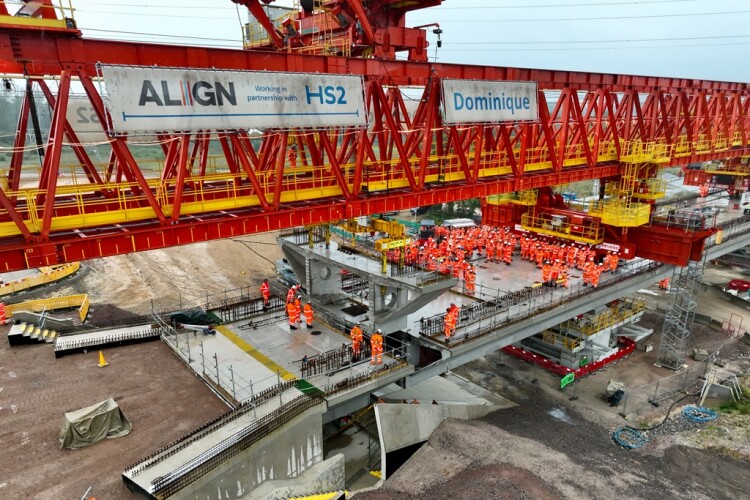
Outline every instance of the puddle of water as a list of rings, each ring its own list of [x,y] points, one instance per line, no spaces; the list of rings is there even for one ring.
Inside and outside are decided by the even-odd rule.
[[[567,413],[564,408],[554,408],[548,411],[547,413],[554,418],[562,421],[567,423],[571,425],[576,425],[574,421]]]

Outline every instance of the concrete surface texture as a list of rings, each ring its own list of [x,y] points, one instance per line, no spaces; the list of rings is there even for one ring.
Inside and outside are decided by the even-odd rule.
[[[319,405],[308,410],[295,418],[282,428],[271,433],[255,444],[195,481],[179,493],[181,497],[198,499],[257,498],[253,491],[261,484],[267,481],[289,480],[297,477],[323,460],[321,416],[325,405]]]
[[[267,481],[244,497],[259,500],[283,500],[293,497],[301,497],[328,492],[345,490],[345,458],[343,454],[338,454],[310,467],[301,474],[293,479],[283,480]]]

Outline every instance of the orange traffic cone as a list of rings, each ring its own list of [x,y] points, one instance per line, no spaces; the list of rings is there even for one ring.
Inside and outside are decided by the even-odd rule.
[[[99,351],[99,362],[98,366],[100,367],[104,367],[108,366],[109,363],[107,363],[103,355],[103,351]]]

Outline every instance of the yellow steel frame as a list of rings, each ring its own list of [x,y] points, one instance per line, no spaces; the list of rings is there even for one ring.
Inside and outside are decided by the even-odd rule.
[[[521,227],[526,230],[579,242],[588,243],[594,245],[604,242],[604,229],[599,226],[585,227],[583,233],[578,233],[572,232],[572,225],[568,223],[563,223],[556,227],[552,226],[550,220],[546,218],[538,217],[533,213],[522,214]]]
[[[146,206],[132,208],[141,200],[131,194],[135,184],[110,182],[99,186],[89,185],[80,165],[65,165],[57,192],[60,198],[67,197],[70,201],[60,203],[59,208],[74,207],[75,215],[53,217],[52,231],[82,228],[150,219],[156,217],[153,208]],[[196,201],[184,202],[179,209],[185,215],[260,206],[257,195],[239,195],[239,184],[247,185],[245,175],[228,172],[225,164],[211,156],[207,168],[208,175],[187,177],[185,185],[190,185]],[[280,202],[287,203],[341,196],[342,192],[328,164],[285,169]],[[361,187],[369,192],[408,187],[408,181],[401,170],[401,161],[397,157],[387,162],[363,161],[364,178]],[[645,208],[636,203],[630,208],[628,197],[625,209],[613,204],[611,213],[605,213],[604,206],[595,206],[589,213],[602,217],[605,223],[629,228],[649,222]],[[432,172],[426,176],[426,183],[467,180],[457,154],[443,156],[433,155],[429,157]],[[642,142],[621,143],[624,159],[663,163],[671,150],[679,151],[681,143],[676,146]],[[40,232],[41,207],[36,206],[37,197],[46,193],[32,188],[8,193],[6,175],[0,172],[0,184],[8,196],[17,199],[28,207],[28,214],[23,222],[32,233]],[[478,177],[482,179],[512,173],[511,163],[506,150],[482,152],[479,161]],[[166,216],[171,216],[172,210],[170,195],[175,181],[152,178],[147,181]],[[526,150],[524,171],[533,172],[553,170],[547,147]],[[566,149],[564,168],[586,165],[586,157],[581,146],[571,146]],[[615,141],[601,142],[596,162],[618,161]],[[534,230],[544,230],[550,235],[594,243],[601,243],[600,231],[582,238],[534,226]],[[255,172],[263,192],[267,195],[274,192],[273,171]],[[117,194],[116,206],[96,211],[102,204],[110,204],[111,200],[91,199],[90,194],[106,189]],[[0,238],[21,235],[20,231],[13,222],[1,222]],[[356,164],[350,163],[339,166],[346,183],[352,189]],[[140,161],[145,171],[157,173],[163,170],[163,162]],[[516,201],[511,195],[510,201],[531,206],[532,194],[519,193]],[[638,167],[629,162],[624,178],[635,179]],[[407,162],[414,173],[419,172],[419,160],[416,155]],[[465,160],[473,166],[476,153],[470,152]],[[513,151],[516,161],[520,161],[520,149]],[[649,180],[658,188],[661,180]],[[214,192],[221,199],[210,199]],[[633,194],[631,190],[625,192],[626,198]]]
[[[374,246],[375,250],[383,252],[394,249],[401,248],[408,246],[412,242],[411,238],[401,238],[397,239],[387,238],[383,238],[385,239],[380,239],[374,242]]]
[[[561,345],[565,349],[569,351],[574,351],[582,346],[582,343],[580,338],[565,335],[556,333],[546,329],[543,333],[543,341],[551,345]]]
[[[650,219],[650,205],[643,203],[631,203],[629,207],[623,199],[611,199],[594,202],[589,204],[587,212],[593,216],[599,217],[604,224],[619,227],[637,227],[648,223]]]
[[[509,204],[507,203],[526,206],[532,206],[536,205],[538,197],[537,191],[532,189],[494,195],[487,198],[487,203],[494,205]]]
[[[52,298],[32,300],[6,306],[6,312],[8,316],[13,316],[14,313],[22,311],[38,312],[55,310],[59,309],[78,308],[80,321],[84,321],[88,313],[89,305],[89,300],[87,294],[80,294]]]
[[[621,300],[616,306],[611,306],[601,313],[583,320],[570,320],[563,324],[565,329],[579,332],[586,336],[590,336],[603,330],[619,324],[641,312],[645,309],[645,301],[642,299],[637,299],[629,297]]]
[[[78,271],[81,263],[76,262],[67,264],[40,269],[41,274],[12,282],[0,284],[0,296],[9,295],[24,290],[49,283],[59,280]]]
[[[7,25],[30,27],[68,29],[67,19],[74,19],[74,9],[70,0],[67,1],[67,5],[63,5],[63,0],[58,0],[59,5],[53,6],[49,6],[39,5],[42,8],[59,10],[59,19],[48,19],[36,17],[29,17],[10,15],[0,15],[0,26]],[[19,2],[13,2],[4,0],[0,0],[0,2],[7,5],[21,3]]]
[[[646,193],[633,192],[632,198],[653,200],[663,198],[666,194],[666,190],[667,184],[666,180],[657,178],[644,179],[649,191]]]

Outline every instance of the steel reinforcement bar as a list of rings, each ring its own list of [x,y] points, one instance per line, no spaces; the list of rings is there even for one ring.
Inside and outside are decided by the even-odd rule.
[[[187,463],[168,474],[152,481],[152,493],[157,499],[167,498],[177,493],[193,482],[266,437],[309,409],[325,402],[321,398],[302,395],[287,403],[275,411],[261,418],[231,437],[195,457]]]
[[[137,462],[125,468],[124,471],[130,473],[133,478],[142,472],[181,450],[219,428],[235,420],[259,405],[295,386],[298,382],[297,378],[268,388],[255,394],[253,398],[244,402],[238,407],[223,414],[164,446]]]

